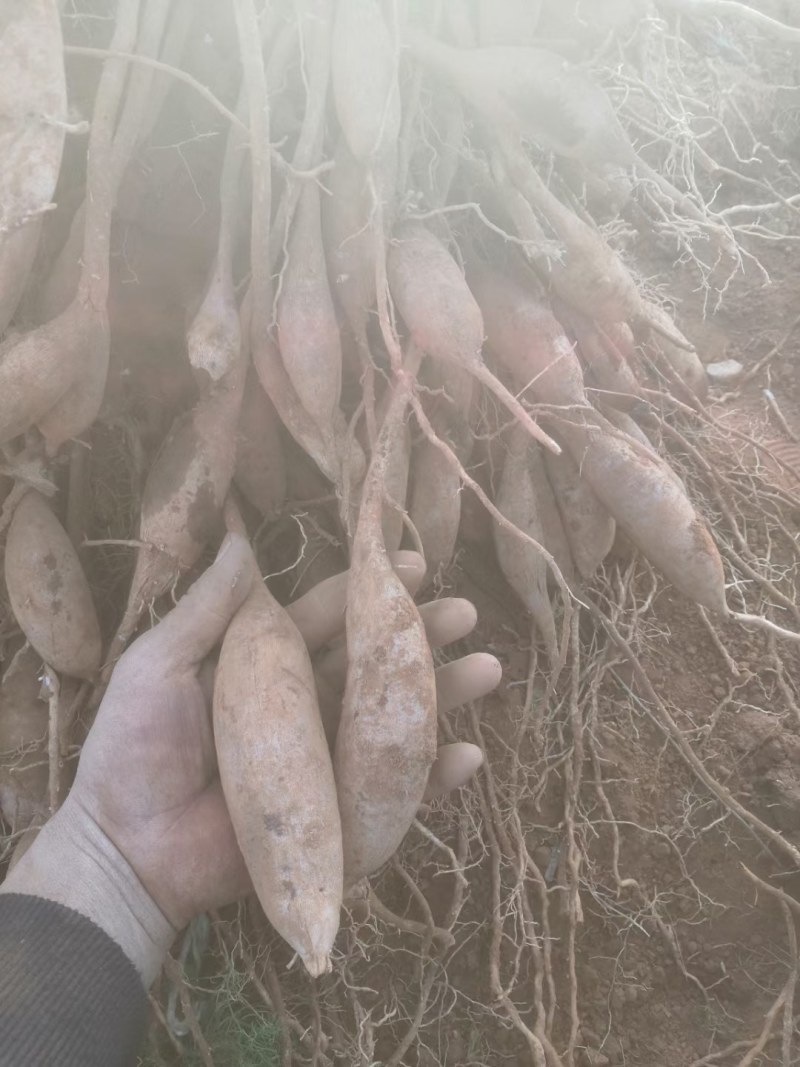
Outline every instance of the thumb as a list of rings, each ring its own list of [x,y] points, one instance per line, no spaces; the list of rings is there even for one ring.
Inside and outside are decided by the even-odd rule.
[[[193,666],[203,661],[222,638],[232,618],[247,596],[257,575],[251,548],[245,537],[232,532],[225,539],[214,562],[191,587],[174,608],[147,636],[148,643],[152,642],[159,655],[168,659],[175,665]]]

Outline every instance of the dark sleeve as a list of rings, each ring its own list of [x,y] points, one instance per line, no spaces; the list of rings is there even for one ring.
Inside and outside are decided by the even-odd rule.
[[[146,992],[137,971],[119,946],[92,921],[59,904],[28,895],[0,894],[0,1067],[133,1067],[146,1027]]]

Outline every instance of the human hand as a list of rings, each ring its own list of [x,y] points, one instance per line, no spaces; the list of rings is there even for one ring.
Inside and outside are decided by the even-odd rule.
[[[135,641],[119,661],[82,752],[75,783],[67,799],[10,873],[0,891],[35,895],[60,903],[92,919],[122,947],[148,986],[155,977],[175,934],[192,916],[195,899],[199,910],[219,901],[229,885],[234,898],[243,868],[214,773],[215,762],[209,712],[210,680],[206,660],[250,590],[249,547],[242,537],[225,540],[217,559],[159,625]]]
[[[249,591],[248,547],[243,539],[233,535],[214,564],[158,626],[138,639],[119,661],[84,749],[71,796],[6,882],[5,890],[43,894],[82,911],[86,888],[63,874],[69,866],[69,851],[83,850],[95,857],[93,877],[97,881],[96,867],[110,871],[111,881],[125,887],[125,912],[134,912],[133,929],[144,927],[147,936],[133,939],[132,951],[144,957],[140,970],[148,974],[157,972],[156,956],[196,913],[226,904],[249,890],[249,882],[217,778],[210,710],[211,673],[207,659]],[[336,637],[344,627],[346,574],[320,584],[289,609],[312,653]],[[493,657],[478,655],[441,668],[438,678],[440,707],[447,708],[484,694],[499,682],[499,666]],[[432,644],[441,645],[465,636],[475,626],[475,609],[465,600],[443,600],[422,609]],[[443,750],[432,775],[431,790],[436,793],[463,783],[480,762],[480,754],[469,745]],[[419,555],[399,552],[395,558],[398,572],[413,592],[425,573]],[[341,648],[323,656],[319,675],[329,685],[344,674],[346,659]],[[90,903],[104,913],[89,915],[129,950],[130,930],[109,929],[109,903],[104,897]],[[58,858],[57,887],[41,866],[48,847]],[[135,895],[135,884],[142,888],[142,900]]]

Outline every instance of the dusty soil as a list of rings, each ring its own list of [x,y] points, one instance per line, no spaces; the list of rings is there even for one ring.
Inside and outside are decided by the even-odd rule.
[[[396,861],[374,881],[374,900],[353,902],[338,942],[334,971],[313,988],[251,903],[194,926],[178,949],[194,1017],[184,1018],[174,982],[164,976],[154,991],[153,1049],[147,1064],[198,1063],[191,1033],[212,1034],[220,1017],[236,1016],[238,1051],[216,1054],[213,1063],[251,1067],[274,1063],[276,1019],[299,1063],[464,1067],[543,1063],[538,1044],[549,1041],[568,1067],[748,1067],[800,1063],[794,984],[800,867],[778,838],[800,850],[800,663],[799,646],[770,642],[764,633],[704,617],[659,580],[621,541],[586,599],[612,617],[637,658],[617,650],[586,608],[580,612],[573,647],[580,652],[550,694],[532,657],[528,625],[494,563],[486,517],[467,497],[460,555],[433,595],[464,595],[480,609],[479,630],[445,658],[488,648],[504,663],[504,683],[495,695],[442,721],[442,737],[476,741],[487,750],[487,766],[470,788],[422,813]],[[129,175],[114,236],[114,359],[104,417],[94,428],[86,475],[90,541],[133,537],[142,477],[176,410],[190,404],[193,384],[180,354],[189,297],[199,283],[186,266],[207,262],[203,240],[215,227],[196,225],[204,204],[214,202],[217,163],[198,136],[178,153],[149,150],[146,170]],[[800,632],[797,590],[800,452],[762,392],[768,386],[790,431],[800,436],[800,328],[762,371],[734,397],[716,388],[709,406],[717,426],[670,408],[668,421],[714,462],[709,476],[675,438],[665,444],[724,544],[730,596]],[[708,363],[732,357],[751,369],[784,340],[800,309],[796,238],[762,246],[771,284],[752,266],[732,284],[720,309],[709,320],[696,276],[665,261],[664,250],[630,247],[643,277],[677,302],[676,317]],[[109,544],[91,556],[92,582],[105,632],[111,632],[125,597],[133,553]],[[725,793],[762,823],[736,817],[687,763],[687,749]],[[745,547],[737,542],[716,497],[715,474],[725,478],[721,500],[734,508]],[[270,554],[296,559],[295,524],[287,517],[292,536],[271,541]],[[742,433],[766,442],[779,461],[751,446]],[[772,592],[760,585],[753,573],[769,576]]]
[[[504,684],[492,697],[441,722],[441,736],[476,741],[487,751],[487,766],[471,789],[422,813],[396,861],[374,882],[375,902],[355,901],[340,936],[334,972],[313,989],[253,906],[225,913],[201,942],[212,949],[196,973],[187,965],[202,1028],[208,1032],[222,997],[237,998],[286,1027],[299,1062],[314,1062],[314,1048],[340,1063],[464,1067],[536,1063],[535,1036],[549,1038],[564,1063],[582,1067],[686,1067],[798,1063],[795,1002],[797,903],[789,911],[773,891],[800,898],[800,868],[778,839],[800,849],[800,650],[754,629],[709,619],[664,584],[621,542],[587,598],[612,616],[661,702],[657,705],[630,657],[619,653],[585,608],[580,614],[578,667],[564,671],[554,694],[544,692],[541,669],[531,675],[530,631],[494,563],[485,517],[468,499],[459,556],[434,595],[466,595],[479,607],[479,630],[444,658],[488,648],[504,663]],[[797,539],[800,521],[798,453],[761,391],[769,386],[789,430],[800,435],[800,329],[738,396],[716,387],[709,402],[717,429],[674,411],[669,416],[688,440],[719,461],[715,471],[741,492],[733,501],[747,551],[733,540],[707,474],[693,466],[681,442],[670,441],[672,463],[683,472],[724,547],[732,604],[741,590],[751,610],[765,610],[781,624],[800,631],[797,607]],[[704,322],[701,297],[687,273],[677,317],[708,361],[733,357],[750,369],[784,340],[798,313],[796,257],[778,246],[769,253],[770,286],[754,275],[737,280],[719,314]],[[669,737],[666,715],[714,782],[763,824],[737,818],[708,788]],[[771,485],[781,487],[781,531],[763,503]],[[785,600],[781,607],[742,568],[749,562]],[[785,464],[774,463],[729,428],[768,443]],[[173,1062],[158,1024],[160,1063]],[[164,980],[156,996],[168,1003],[171,986]],[[213,1062],[252,1062],[241,1054]]]
[[[437,594],[469,596],[479,608],[479,630],[445,657],[488,648],[504,663],[504,683],[495,695],[442,721],[442,736],[476,741],[486,748],[488,764],[472,788],[422,814],[397,860],[374,883],[379,910],[356,901],[340,937],[334,972],[313,990],[252,906],[243,927],[232,911],[214,928],[221,957],[204,968],[211,989],[234,967],[241,976],[237,994],[260,1006],[277,1003],[301,1062],[312,1062],[314,1048],[324,1049],[335,1063],[476,1067],[537,1062],[526,1028],[550,1039],[564,1062],[583,1067],[687,1067],[800,1063],[795,1031],[796,917],[767,887],[800,896],[800,870],[776,838],[800,848],[800,653],[797,645],[773,642],[763,632],[704,618],[621,545],[587,597],[612,614],[662,703],[660,711],[629,658],[613,647],[586,610],[581,611],[579,664],[548,697],[535,670],[531,704],[525,702],[532,657],[527,625],[497,570],[480,513],[468,503],[461,552]],[[709,359],[734,358],[751,368],[783,340],[798,312],[795,258],[779,248],[770,254],[771,286],[745,276],[710,324],[701,321],[700,299],[687,280],[679,317]],[[782,499],[783,532],[767,519],[759,495],[771,482],[792,490],[795,474],[770,462],[741,438],[725,438],[718,471],[754,492],[737,512],[756,570],[769,575],[789,606],[769,609],[773,619],[797,630],[797,552],[800,500]],[[761,388],[769,385],[789,428],[800,435],[800,330],[737,397],[716,388],[708,406],[723,425],[753,436],[796,463],[785,429],[765,402]],[[773,840],[729,812],[691,768],[665,730],[665,710],[713,780],[776,835]],[[677,447],[671,460],[684,471],[725,546],[732,541],[708,484]],[[728,574],[743,586],[750,608],[766,603],[726,547]],[[715,435],[673,411],[676,426],[713,455]],[[242,929],[250,931],[249,959],[234,948]],[[426,927],[451,929],[451,937],[426,937]],[[387,907],[407,925],[402,933],[382,909]],[[758,454],[762,461],[756,482],[750,476]]]
[[[781,1047],[787,983],[798,961],[781,904],[755,885],[743,868],[794,895],[800,887],[797,870],[721,807],[669,742],[627,662],[605,673],[592,708],[592,654],[602,659],[596,630],[586,618],[582,633],[584,676],[579,704],[595,767],[585,769],[575,828],[584,853],[579,894],[583,919],[574,935],[579,1022],[577,1062],[663,1067],[704,1063],[784,1064]],[[714,638],[696,608],[672,592],[656,587],[651,609],[636,622],[636,646],[648,676],[697,756],[736,798],[795,845],[800,844],[800,727],[797,646],[776,645],[736,624],[714,624]],[[795,252],[780,248],[769,257],[773,284],[765,288],[746,277],[711,322],[703,323],[688,291],[680,312],[707,361],[733,357],[749,368],[781,342],[799,312]],[[505,688],[482,709],[481,719],[499,781],[523,698],[515,682],[526,674],[525,640],[508,641],[509,626],[525,633],[508,615],[507,592],[476,552],[464,552],[453,586],[479,604],[482,621],[480,637],[505,662]],[[724,390],[714,389],[713,412],[726,424],[770,442],[787,461],[797,464],[797,451],[762,396],[761,387],[769,384],[790,430],[800,435],[800,333],[795,333],[765,370],[736,397],[718,400]],[[529,828],[524,840],[539,869],[552,868],[546,894],[557,917],[564,897],[563,749],[545,753],[533,746],[534,777],[550,772],[550,785],[518,808]],[[461,993],[462,1009],[479,996],[475,983],[487,966],[489,857],[475,857],[468,914],[475,930],[447,967],[449,984]],[[471,1032],[455,1004],[443,1026],[446,1064],[498,1063],[500,1045],[480,1027]],[[796,554],[770,540],[773,567],[786,566],[784,590],[796,602]],[[568,1035],[569,1002],[555,963],[557,994],[553,1033]],[[767,555],[767,538],[754,515],[749,539],[755,555]],[[568,925],[558,918],[551,932],[553,961],[561,957]],[[653,590],[640,574],[623,615],[630,622],[634,602]],[[753,1049],[775,1005],[778,1019],[762,1053]],[[521,977],[514,999],[522,1014],[530,1002],[530,991]],[[772,475],[793,486],[792,472],[775,468]],[[555,722],[565,712],[551,701],[546,715]],[[789,517],[789,534],[797,539],[799,512]],[[534,908],[534,936],[542,936],[541,912]],[[614,833],[618,834],[619,872],[613,870]],[[591,778],[602,778],[607,807]],[[785,1021],[789,1034],[796,1023],[790,1008]],[[524,1042],[515,1055],[527,1062]]]

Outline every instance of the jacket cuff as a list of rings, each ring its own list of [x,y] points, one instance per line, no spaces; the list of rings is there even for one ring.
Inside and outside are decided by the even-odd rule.
[[[120,946],[90,919],[63,905],[37,897],[6,892],[0,900],[0,1067],[24,1067],[45,1064],[59,1067],[129,1067],[135,1063],[146,1025],[147,998],[139,973]]]

